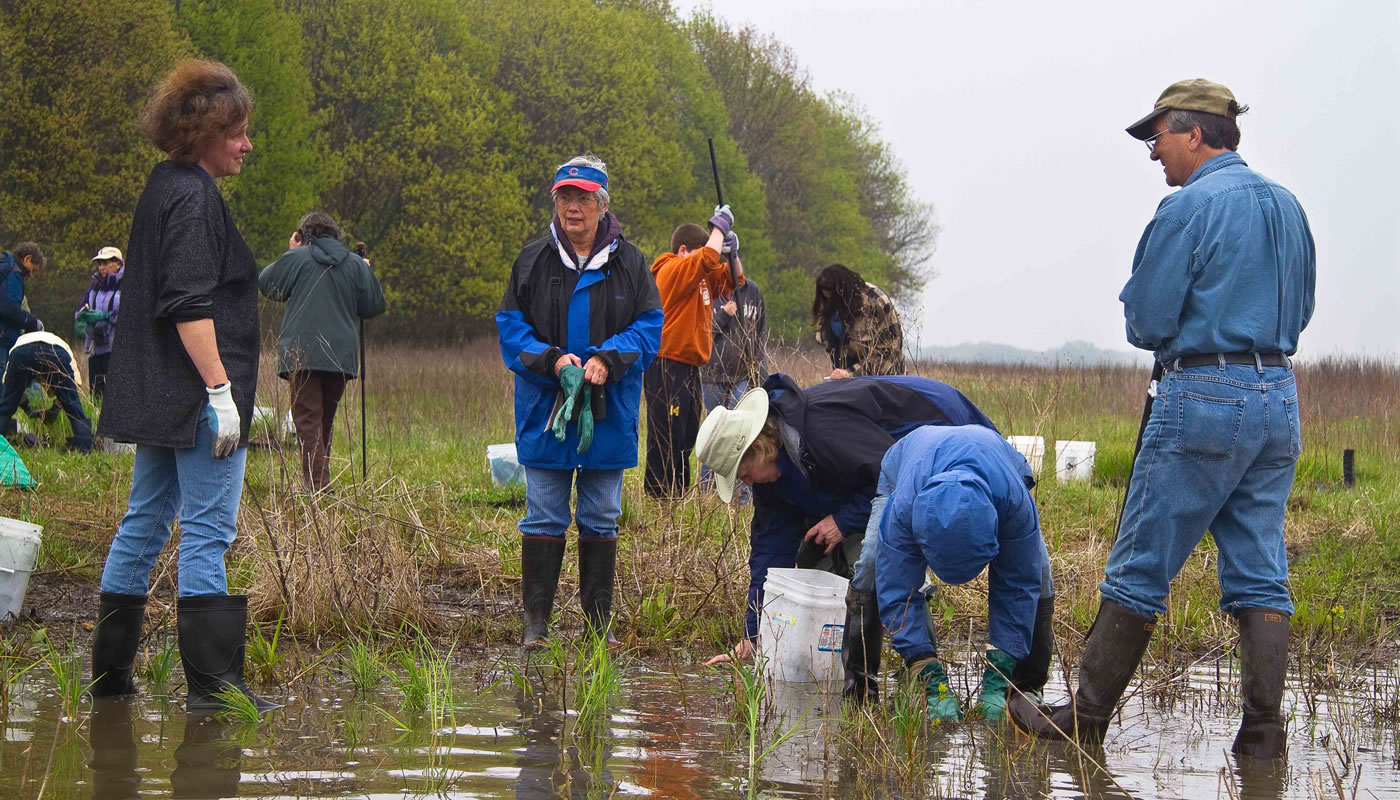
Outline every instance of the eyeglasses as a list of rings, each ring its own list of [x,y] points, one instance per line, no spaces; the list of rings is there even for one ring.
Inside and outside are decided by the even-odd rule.
[[[1155,152],[1155,146],[1159,137],[1169,132],[1168,130],[1164,129],[1164,130],[1153,135],[1143,140],[1143,141],[1149,152]]]
[[[594,205],[597,201],[597,196],[593,193],[571,193],[569,194],[561,193],[556,195],[555,202],[559,207],[564,208],[574,205],[584,208]]]

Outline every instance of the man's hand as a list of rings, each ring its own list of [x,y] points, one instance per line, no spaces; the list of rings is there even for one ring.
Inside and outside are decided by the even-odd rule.
[[[237,448],[241,434],[241,424],[240,415],[231,395],[231,383],[225,382],[219,386],[206,389],[209,405],[212,412],[211,425],[214,436],[211,446],[211,455],[216,459],[223,459],[233,454]]]
[[[731,299],[721,307],[724,312],[732,316],[737,315],[737,306],[734,300]]]
[[[831,373],[829,377],[830,380],[835,380],[844,379],[852,377],[852,373],[845,369],[839,368],[835,368]]]
[[[835,547],[842,542],[844,538],[832,515],[828,515],[822,519],[815,525],[809,529],[804,537],[804,541],[810,541],[814,540],[819,544],[825,545],[824,554],[830,554]]]
[[[601,385],[605,384],[608,378],[608,369],[605,363],[597,356],[592,356],[584,366],[585,375],[585,379],[589,382],[596,385]]]
[[[723,236],[728,236],[734,225],[734,215],[728,204],[716,206],[713,214],[709,222],[713,229],[720,231]]]
[[[564,366],[571,365],[578,367],[584,366],[578,356],[572,354],[566,353],[557,360],[553,368],[554,373],[557,377]]]
[[[706,661],[704,666],[714,666],[732,661],[742,661],[747,660],[752,656],[754,647],[753,642],[747,638],[742,640],[728,653],[717,655]]]
[[[737,232],[730,231],[724,237],[721,253],[735,259],[738,255],[740,244]]]

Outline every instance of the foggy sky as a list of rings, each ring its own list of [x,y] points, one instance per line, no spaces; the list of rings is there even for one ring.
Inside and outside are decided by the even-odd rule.
[[[681,14],[706,6],[736,27],[749,23],[790,45],[820,91],[845,91],[859,98],[908,169],[908,178],[922,199],[934,203],[942,232],[931,266],[937,273],[917,306],[905,310],[908,343],[920,346],[991,340],[1041,350],[1073,339],[1126,350],[1119,292],[1129,273],[1134,246],[1167,187],[1160,166],[1122,129],[1150,110],[1159,92],[1175,80],[1200,76],[1226,84],[1251,110],[1240,119],[1243,136],[1239,152],[1251,166],[1295,192],[1309,217],[1319,256],[1315,316],[1301,338],[1300,355],[1400,355],[1400,160],[1395,156],[1400,137],[1400,2],[1393,0],[1200,4],[1164,3],[907,0],[677,0]]]

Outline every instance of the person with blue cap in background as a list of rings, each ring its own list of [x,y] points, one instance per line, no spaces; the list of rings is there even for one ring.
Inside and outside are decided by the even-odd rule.
[[[894,647],[905,660],[908,672],[926,685],[929,718],[938,721],[956,721],[963,718],[959,701],[948,689],[948,677],[938,654],[921,588],[928,567],[942,583],[957,585],[970,582],[988,569],[988,639],[980,696],[973,712],[993,722],[1002,719],[1010,690],[1038,696],[1048,677],[1051,637],[1035,634],[1038,627],[1046,631],[1053,611],[1053,581],[1035,504],[1028,490],[1034,484],[1027,460],[993,430],[975,424],[951,427],[927,426],[896,441],[883,459],[877,493],[887,499],[878,526],[879,547],[876,556],[876,591],[881,620],[892,635]]]

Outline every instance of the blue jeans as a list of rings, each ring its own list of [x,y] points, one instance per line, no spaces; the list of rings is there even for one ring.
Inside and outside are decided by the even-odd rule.
[[[721,405],[727,408],[733,408],[749,387],[749,381],[745,378],[732,386],[715,383],[702,383],[702,399],[706,414]],[[739,483],[736,494],[741,504],[749,503],[752,489],[745,484]],[[711,471],[708,466],[700,464],[700,486],[708,488],[712,483]]]
[[[1292,613],[1283,522],[1301,445],[1297,391],[1291,367],[1258,367],[1251,365],[1213,365],[1168,371],[1158,390],[1135,465],[1118,537],[1109,557],[1101,590],[1103,597],[1145,617],[1165,612],[1169,585],[1208,529],[1217,545],[1221,611],[1232,613],[1251,608],[1267,608]]]
[[[225,460],[214,459],[211,453],[211,410],[207,407],[198,427],[195,445],[189,449],[139,445],[135,455],[128,507],[111,546],[100,583],[104,592],[143,596],[148,593],[150,573],[171,534],[170,523],[179,515],[181,530],[178,557],[178,592],[181,597],[228,593],[224,556],[234,539],[245,466],[246,448],[241,447]]]
[[[521,535],[563,537],[576,517],[580,538],[595,538],[616,539],[621,506],[622,470],[560,470],[526,467],[526,515],[518,524]],[[570,498],[576,482],[578,495],[576,513],[570,512]]]

